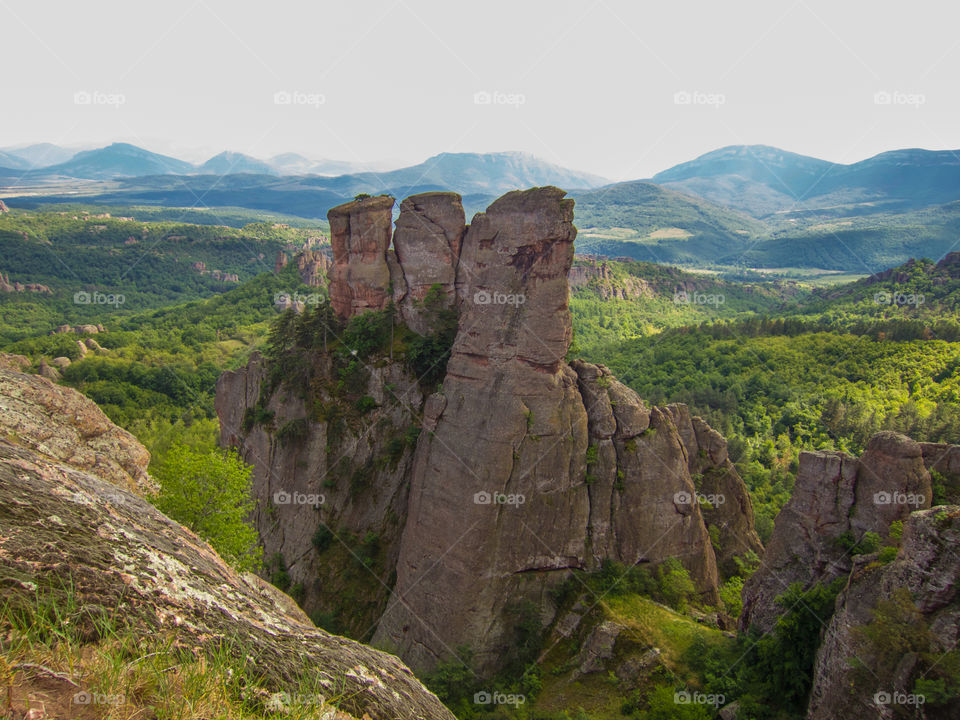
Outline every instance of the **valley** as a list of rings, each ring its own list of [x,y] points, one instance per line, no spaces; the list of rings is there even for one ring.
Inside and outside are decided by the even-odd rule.
[[[459,195],[427,192],[403,201],[363,196],[332,211],[327,223],[231,209],[220,224],[217,210],[110,206],[109,218],[89,205],[11,209],[0,218],[8,291],[0,293],[0,350],[15,369],[81,392],[150,451],[149,471],[160,487],[137,491],[195,530],[236,567],[251,568],[293,599],[312,625],[399,654],[458,718],[511,717],[709,717],[734,701],[742,718],[790,718],[819,713],[833,689],[814,625],[790,604],[814,607],[827,624],[837,592],[832,575],[770,589],[771,563],[784,563],[785,512],[802,526],[831,462],[861,462],[883,480],[876,491],[922,495],[925,508],[958,502],[952,444],[960,434],[960,262],[955,255],[892,265],[881,273],[846,282],[842,271],[764,272],[679,267],[598,252],[590,229],[580,255],[579,207],[560,190],[543,188],[505,196],[468,224]],[[914,577],[897,523],[919,528],[931,518],[898,513],[837,529],[827,550],[848,564],[839,572]],[[751,221],[727,215],[713,236],[649,229],[657,242],[700,242],[698,254],[749,231]],[[223,483],[215,496],[241,510],[202,520],[183,478]],[[928,706],[929,717],[945,717],[956,678],[949,663],[932,670],[943,697]],[[697,206],[654,192],[676,229]],[[752,635],[757,603],[781,619]],[[83,292],[125,298],[124,303],[75,302]],[[629,205],[614,226],[636,225],[644,211]],[[796,665],[799,683],[768,672],[788,662]],[[949,507],[937,516],[937,533],[952,533]],[[22,446],[26,425],[7,437]],[[239,449],[240,464],[217,447]],[[944,611],[929,609],[931,628]]]

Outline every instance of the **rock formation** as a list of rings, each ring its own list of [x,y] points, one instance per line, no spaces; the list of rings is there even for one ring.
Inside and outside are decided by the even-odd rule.
[[[942,506],[912,513],[904,523],[902,544],[896,559],[887,565],[877,563],[874,555],[856,562],[847,585],[838,598],[835,612],[825,632],[816,660],[807,718],[811,720],[863,717],[891,718],[910,717],[945,720],[957,717],[956,701],[924,696],[922,703],[916,702],[916,679],[934,680],[942,673],[955,672],[956,664],[947,659],[960,639],[960,611],[957,606],[960,583],[960,556],[954,551],[960,541],[960,506]],[[886,626],[884,636],[893,648],[905,640],[914,647],[900,649],[885,658],[859,630],[874,619],[881,603],[898,599],[901,604],[895,616],[902,614],[903,626]],[[871,669],[857,671],[857,659]],[[900,630],[902,637],[891,636]]]
[[[393,272],[393,297],[404,321],[415,332],[425,334],[430,330],[428,318],[422,308],[422,302],[432,287],[438,287],[441,293],[436,308],[448,308],[453,306],[456,293],[455,284],[461,244],[465,230],[463,209],[460,196],[449,192],[432,192],[409,197],[401,203],[393,243],[396,260],[390,265]]]
[[[325,286],[328,271],[332,264],[329,258],[321,251],[307,249],[298,254],[296,258],[299,276],[304,284],[313,287],[321,287]]]
[[[754,626],[765,631],[771,629],[784,610],[774,602],[793,582],[801,582],[806,588],[817,582],[825,583],[849,573],[852,567],[851,546],[870,531],[886,539],[892,521],[903,520],[913,511],[930,507],[932,498],[931,478],[925,466],[921,445],[898,433],[886,431],[874,435],[860,459],[841,452],[805,452],[800,455],[798,472],[792,496],[776,518],[775,526],[760,567],[745,585],[743,592],[744,604],[740,621],[743,628]]]
[[[5,434],[14,435],[28,448],[96,475],[118,485],[139,493],[149,492],[155,489],[145,470],[150,456],[140,443],[129,433],[113,424],[94,402],[75,390],[57,385],[45,378],[16,371],[13,362],[0,363],[0,428]]]
[[[134,439],[105,420],[92,403],[70,389],[56,388],[33,376],[2,370],[0,374],[0,415],[7,424],[0,445],[0,603],[9,608],[36,606],[37,598],[57,597],[66,622],[80,626],[82,636],[97,642],[97,615],[109,616],[117,627],[200,652],[224,640],[242,647],[252,672],[272,691],[296,690],[299,678],[313,671],[323,694],[353,716],[382,720],[417,718],[424,720],[453,720],[453,715],[394,657],[315,628],[290,599],[255,576],[239,576],[205,542],[152,507],[138,493],[150,486],[146,479],[147,453]],[[122,470],[110,451],[127,461]],[[68,586],[72,595],[67,603],[60,596]],[[116,478],[120,486],[104,480],[100,473]]]
[[[254,469],[258,524],[268,557],[280,553],[308,611],[329,611],[359,589],[339,576],[361,537],[376,537],[379,552],[363,594],[374,599],[352,631],[361,634],[375,624],[374,640],[417,668],[429,669],[463,642],[472,646],[480,670],[495,671],[512,639],[512,605],[533,602],[548,625],[557,609],[548,592],[576,570],[595,570],[606,560],[655,566],[669,557],[679,557],[705,601],[717,602],[718,556],[725,565],[749,550],[759,551],[748,494],[728,458],[723,439],[683,406],[650,409],[603,366],[565,359],[571,340],[568,277],[573,257],[573,204],[560,189],[548,187],[506,194],[464,228],[460,198],[450,193],[426,193],[403,201],[390,250],[391,198],[367,198],[330,211],[335,261],[329,272],[332,307],[342,319],[388,305],[391,273],[398,312],[416,333],[431,330],[420,301],[436,286],[439,300],[457,311],[458,330],[440,390],[426,395],[404,366],[385,358],[369,363],[365,389],[375,408],[355,421],[338,424],[328,355],[312,356],[311,397],[303,385],[273,387],[265,361],[255,356],[246,368],[222,376],[216,393],[222,443],[237,446]],[[272,503],[279,491],[324,497],[313,506]],[[395,441],[413,424],[421,429],[413,452]],[[285,443],[281,427],[301,422],[298,440]],[[707,506],[702,498],[708,490],[727,501]],[[255,414],[273,419],[263,423],[244,422]]]
[[[334,310],[340,318],[347,318],[367,309],[383,309],[389,301],[390,273],[385,259],[391,241],[393,197],[379,196],[356,200],[334,208],[328,212],[334,261],[329,277],[330,300]]]
[[[52,290],[47,286],[35,283],[22,283],[17,281],[11,282],[8,275],[0,274],[0,292],[31,292],[45,294],[52,294]]]

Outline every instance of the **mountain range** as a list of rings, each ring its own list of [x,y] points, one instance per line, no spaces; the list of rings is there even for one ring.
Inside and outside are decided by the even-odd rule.
[[[886,152],[852,164],[839,164],[759,144],[724,147],[663,171],[646,180],[612,183],[598,176],[561,167],[522,152],[441,153],[413,166],[383,171],[368,164],[314,160],[292,152],[261,159],[234,152],[221,153],[198,165],[123,143],[76,153],[50,144],[0,150],[0,185],[10,185],[2,194],[12,208],[81,201],[96,204],[177,207],[238,207],[315,218],[359,194],[387,194],[398,197],[440,189],[461,193],[468,216],[485,208],[496,196],[514,189],[548,185],[564,187],[577,202],[578,249],[583,252],[686,265],[818,268],[868,274],[918,255],[937,259],[952,249],[960,236],[960,152],[905,149]],[[63,185],[75,186],[78,181],[87,183],[82,196],[64,192]],[[13,187],[29,184],[32,190],[18,197]]]

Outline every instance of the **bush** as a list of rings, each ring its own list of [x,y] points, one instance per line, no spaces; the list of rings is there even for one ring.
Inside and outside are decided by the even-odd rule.
[[[320,524],[312,537],[311,541],[314,548],[320,553],[326,550],[331,544],[334,538],[334,534],[327,525]]]
[[[150,470],[160,487],[159,493],[152,499],[157,508],[175,520],[187,526],[211,544],[218,553],[239,569],[248,570],[258,568],[262,554],[257,532],[247,521],[255,503],[251,495],[251,467],[232,451],[219,450],[198,452],[183,446],[174,446],[151,463]]]
[[[677,558],[668,558],[657,568],[657,575],[660,593],[666,603],[682,613],[686,610],[689,598],[696,590],[688,572]]]

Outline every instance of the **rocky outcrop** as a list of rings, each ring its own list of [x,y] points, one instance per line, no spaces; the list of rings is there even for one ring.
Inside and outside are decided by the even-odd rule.
[[[960,558],[955,550],[960,539],[960,506],[942,506],[912,513],[904,523],[902,545],[895,561],[885,565],[876,562],[876,556],[865,557],[855,565],[846,588],[841,592],[817,655],[807,718],[813,720],[853,717],[955,719],[957,701],[926,697],[918,703],[915,682],[919,677],[933,682],[942,672],[950,674],[945,655],[955,649],[960,636],[960,610],[957,603],[960,586]],[[882,633],[883,641],[895,650],[882,652],[861,629],[876,618],[878,611],[883,611],[887,622]]]
[[[256,517],[268,556],[281,553],[292,582],[301,584],[305,609],[326,612],[360,593],[341,578],[352,556],[340,549],[341,538],[375,536],[379,550],[365,594],[374,599],[352,633],[376,624],[374,643],[397,653],[416,668],[429,669],[461,644],[470,644],[481,672],[497,670],[513,640],[516,604],[533,603],[547,627],[557,610],[550,592],[575,570],[595,570],[606,560],[653,567],[672,556],[680,559],[706,602],[717,603],[718,555],[726,561],[758,547],[747,492],[727,457],[724,440],[683,406],[649,408],[603,366],[565,359],[571,342],[568,277],[573,257],[573,204],[560,189],[548,187],[506,194],[464,228],[459,197],[432,192],[403,201],[391,252],[381,224],[393,205],[389,198],[362,199],[331,212],[335,258],[329,273],[332,302],[341,318],[387,305],[383,268],[392,269],[394,296],[400,315],[421,334],[431,329],[421,301],[433,287],[457,314],[458,329],[441,386],[426,398],[414,378],[388,357],[369,359],[366,389],[376,408],[368,415],[338,424],[334,399],[324,388],[336,383],[329,354],[310,356],[309,394],[301,384],[274,386],[269,368],[256,356],[244,370],[223,375],[217,389],[222,443],[235,445],[255,467]],[[325,497],[315,506],[279,507],[272,499],[278,491]],[[411,453],[395,441],[405,423],[420,434]],[[731,499],[711,507],[701,500],[704,486]],[[286,442],[280,428],[293,421],[301,422],[299,440]]]
[[[52,290],[47,286],[35,283],[22,283],[18,281],[11,282],[8,275],[0,274],[0,292],[31,292],[45,294],[52,294]]]
[[[578,257],[578,264],[571,267],[568,278],[571,290],[575,292],[588,286],[592,286],[603,300],[617,299],[630,300],[642,297],[653,297],[654,291],[644,279],[627,275],[620,278],[615,277],[608,262],[589,256]]]
[[[728,455],[727,442],[720,433],[714,430],[700,417],[691,416],[686,405],[677,404],[666,407],[676,425],[686,453],[687,465],[696,489],[696,498],[715,549],[718,569],[723,578],[739,573],[735,558],[751,553],[762,555],[763,547],[754,527],[754,514],[749,492]]]
[[[420,334],[426,334],[432,330],[430,323],[437,310],[453,307],[456,295],[455,282],[461,244],[465,230],[464,213],[460,196],[450,192],[432,192],[409,197],[401,203],[393,239],[393,244],[396,260],[390,266],[394,272],[393,297],[404,321],[411,329]],[[423,307],[423,300],[434,286],[440,290],[433,307],[428,310]]]
[[[149,460],[149,453],[132,435],[112,423],[96,404],[75,390],[57,385],[46,378],[7,369],[0,365],[0,431],[11,436],[37,454],[94,474],[111,482],[139,493],[152,491],[154,487],[145,469]]]
[[[396,658],[316,628],[280,593],[257,578],[238,575],[203,540],[163,515],[135,493],[79,468],[74,458],[65,460],[35,451],[50,439],[19,433],[14,440],[0,440],[0,603],[14,612],[35,608],[39,602],[56,601],[63,623],[78,627],[79,636],[94,644],[107,617],[119,634],[128,630],[141,638],[154,638],[195,654],[229,647],[246,659],[247,666],[270,692],[296,691],[303,677],[311,677],[322,695],[355,717],[388,720],[401,717],[428,720],[453,720],[453,716]],[[42,416],[46,406],[20,412]],[[138,471],[145,473],[144,457]]]
[[[322,251],[306,249],[296,255],[296,261],[299,275],[303,283],[311,287],[325,287],[327,274],[332,265],[331,260]]]
[[[400,363],[371,368],[363,393],[378,406],[361,417],[343,418],[331,385],[321,380],[333,376],[328,357],[318,359],[316,397],[306,399],[300,387],[282,386],[267,392],[267,365],[256,352],[244,368],[223,374],[217,384],[216,407],[221,427],[221,443],[239,448],[245,460],[253,466],[254,521],[268,558],[280,557],[302,606],[312,616],[338,616],[337,627],[359,638],[368,637],[386,605],[406,511],[413,438],[408,435],[424,402],[417,381]],[[248,423],[248,414],[267,396],[262,409],[272,418],[269,423]],[[357,559],[357,553],[369,554],[362,540],[375,537],[376,555],[364,566]],[[286,437],[283,428],[299,427],[303,430],[296,437]],[[344,572],[344,568],[356,567],[356,572]]]
[[[776,518],[775,527],[760,567],[745,585],[743,592],[744,605],[740,621],[743,628],[754,626],[765,631],[771,629],[783,610],[774,602],[792,583],[799,582],[808,587],[818,582],[827,583],[850,572],[853,562],[851,556],[853,545],[870,531],[886,539],[892,521],[904,519],[913,511],[930,507],[932,496],[931,479],[924,464],[921,444],[897,433],[886,431],[874,435],[860,459],[841,452],[805,452],[800,455],[798,472],[792,496]]]
[[[390,272],[387,261],[387,252],[391,241],[393,197],[379,196],[356,200],[334,208],[328,212],[334,260],[329,276],[329,288],[332,307],[339,317],[346,319],[366,310],[382,310],[390,300]]]

